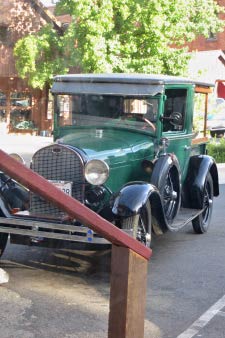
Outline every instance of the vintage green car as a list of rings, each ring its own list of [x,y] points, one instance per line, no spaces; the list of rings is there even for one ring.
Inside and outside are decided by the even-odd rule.
[[[219,195],[219,190],[217,166],[212,158],[206,154],[207,139],[206,134],[207,103],[208,95],[212,90],[212,85],[178,77],[158,75],[128,74],[78,74],[56,76],[51,90],[54,97],[54,143],[37,151],[32,157],[32,169],[106,219],[136,238],[148,247],[151,242],[151,233],[162,234],[168,230],[177,231],[192,220],[194,232],[199,233],[206,232],[210,222],[213,204],[213,197]],[[78,245],[82,243],[90,249],[94,245],[106,245],[106,240],[76,220],[71,220],[62,211],[39,196],[28,192],[29,197],[12,216],[9,209],[19,206],[10,200],[1,203],[1,224],[6,218],[10,219],[5,227],[14,225],[14,231],[10,238],[13,243],[44,245],[57,244],[59,240],[63,241],[63,235],[68,225],[68,232]],[[196,97],[201,99],[206,110],[202,128],[197,133],[193,126]],[[24,223],[28,220],[34,221],[35,236],[23,235]],[[51,221],[50,238],[41,235],[42,227]],[[2,249],[5,244],[4,239],[8,235],[2,236]],[[65,227],[60,231],[61,223]],[[15,228],[20,230],[17,234]]]

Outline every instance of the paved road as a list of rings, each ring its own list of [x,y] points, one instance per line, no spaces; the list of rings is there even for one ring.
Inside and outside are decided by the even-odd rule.
[[[4,268],[9,274],[10,279],[7,284],[0,286],[0,305],[1,338],[97,338],[107,337],[107,326],[109,299],[110,252],[83,252],[75,251],[70,248],[63,250],[58,250],[12,245],[8,245],[2,258],[0,267]],[[203,235],[194,235],[191,225],[187,225],[183,230],[177,233],[169,233],[153,239],[153,255],[149,263],[149,267],[145,329],[145,338],[189,338],[193,337],[216,338],[225,338],[225,263],[225,251],[224,247],[225,237],[224,203],[225,197],[224,173],[225,167],[221,165],[220,171],[221,185],[221,195],[215,201],[212,223],[208,233]],[[17,139],[17,144],[6,143],[5,148],[18,148],[29,158],[30,137],[27,137],[26,146]],[[32,149],[48,144],[51,140],[47,138],[36,138]]]

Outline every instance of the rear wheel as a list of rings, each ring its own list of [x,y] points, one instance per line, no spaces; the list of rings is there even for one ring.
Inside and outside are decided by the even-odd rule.
[[[139,241],[145,245],[145,246],[150,248],[151,242],[151,208],[150,203],[148,200],[146,203],[141,209],[139,214],[121,220],[121,229],[125,230],[125,232],[127,232],[132,235]]]
[[[192,221],[193,228],[196,233],[201,234],[207,232],[211,220],[213,205],[213,183],[211,175],[209,173],[206,178],[204,187],[203,196],[203,212]]]

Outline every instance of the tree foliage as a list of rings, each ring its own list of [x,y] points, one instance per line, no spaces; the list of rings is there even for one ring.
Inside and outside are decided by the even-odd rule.
[[[15,47],[15,55],[17,59],[17,66],[20,76],[29,78],[31,86],[42,88],[45,82],[49,82],[52,75],[67,72],[70,67],[77,67],[83,72],[95,73],[100,72],[129,72],[160,73],[177,75],[185,73],[188,60],[187,49],[184,44],[193,40],[200,34],[207,37],[210,31],[214,33],[222,29],[224,25],[223,21],[218,18],[218,14],[224,10],[213,0],[91,0],[60,0],[57,6],[57,13],[69,13],[72,17],[72,21],[62,37],[51,27],[47,25],[35,35],[30,35],[18,41]]]

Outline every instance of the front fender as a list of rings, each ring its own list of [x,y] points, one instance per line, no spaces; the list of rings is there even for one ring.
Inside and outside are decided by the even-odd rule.
[[[167,222],[165,218],[163,207],[160,194],[158,190],[154,185],[145,182],[141,182],[133,182],[128,184],[123,187],[117,195],[114,201],[112,211],[114,215],[125,218],[130,217],[139,213],[141,209],[146,203],[149,198],[151,206],[151,210],[153,218],[153,221],[157,227],[159,227],[162,232],[168,231],[168,226]]]

